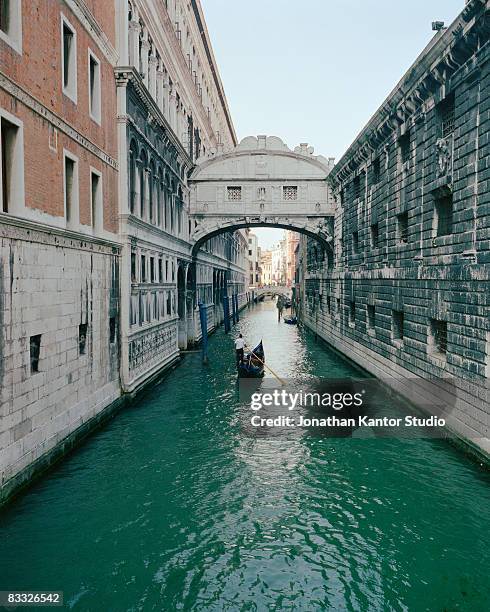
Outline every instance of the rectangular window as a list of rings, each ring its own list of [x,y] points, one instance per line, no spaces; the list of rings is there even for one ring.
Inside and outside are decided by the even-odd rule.
[[[360,177],[359,175],[354,178],[353,183],[353,189],[354,199],[356,199],[360,198],[361,192],[361,184]]]
[[[169,263],[167,259],[165,262],[165,280],[168,281],[169,279]]]
[[[283,189],[283,200],[284,200],[288,201],[297,200],[298,191],[298,187],[296,186],[284,186]]]
[[[151,282],[155,282],[155,262],[154,257],[150,257],[150,261],[149,259],[150,265],[150,274],[149,281]]]
[[[341,310],[341,302],[340,298],[336,298],[336,314],[337,318],[340,318]]]
[[[397,220],[396,237],[398,243],[403,244],[408,243],[408,212],[403,212],[396,216]]]
[[[31,373],[39,372],[40,347],[41,343],[41,335],[35,335],[30,337],[30,361]]]
[[[136,260],[136,253],[132,252],[131,255],[131,280],[133,283],[137,282]]]
[[[429,352],[440,357],[445,357],[447,352],[447,322],[445,321],[434,319],[429,319]]]
[[[1,139],[0,146],[1,164],[0,168],[1,178],[1,199],[2,203],[1,210],[4,212],[12,212],[16,199],[22,199],[21,188],[23,179],[22,174],[22,158],[20,138],[19,137],[20,131],[19,127],[2,116],[0,126],[0,135]]]
[[[374,331],[375,329],[375,306],[373,305],[367,305],[367,321],[366,321],[368,333],[370,331]]]
[[[435,226],[436,236],[443,236],[452,234],[453,230],[453,197],[451,193],[435,198],[434,204],[435,222]]]
[[[141,282],[147,282],[146,262],[146,257],[147,256],[143,255],[141,257]]]
[[[89,49],[88,54],[89,73],[88,75],[89,85],[89,110],[91,118],[95,121],[100,124],[101,120],[101,83],[100,62],[93,53]]]
[[[77,60],[76,37],[76,32],[63,15],[61,18],[62,42],[62,75],[63,93],[70,98],[73,102],[77,103]]]
[[[359,235],[357,231],[356,231],[352,233],[352,254],[356,256],[359,252]]]
[[[437,113],[439,118],[440,130],[440,134],[444,139],[453,133],[455,125],[455,105],[454,94],[450,94],[437,105]]]
[[[159,283],[163,283],[164,282],[163,273],[163,261],[164,260],[160,259],[158,261],[158,273]]]
[[[408,131],[403,135],[398,140],[400,159],[401,163],[403,164],[407,163],[410,159],[410,143],[411,145],[410,131]]]
[[[71,157],[65,152],[64,157],[64,194],[65,216],[67,224],[72,226],[78,223],[78,199],[79,195],[78,190],[78,165],[76,159]]]
[[[116,339],[116,318],[114,317],[110,317],[109,322],[109,336],[110,344],[114,344]]]
[[[402,311],[392,310],[392,339],[400,341],[404,339],[404,314]]]
[[[79,325],[79,354],[82,355],[86,353],[87,339],[87,327],[88,327],[87,323],[83,323]]]
[[[242,199],[241,195],[241,187],[239,186],[228,186],[227,189],[227,197],[228,201],[238,201]]]
[[[371,248],[374,249],[378,248],[379,242],[379,228],[378,223],[373,223],[370,228]]]
[[[375,184],[379,183],[380,177],[380,161],[379,157],[375,159],[374,158],[372,165],[372,180],[373,184]]]
[[[102,228],[102,200],[101,177],[98,173],[91,171],[90,175],[91,183],[91,213],[92,227],[99,232]]]
[[[351,325],[351,326],[355,325],[356,312],[356,308],[355,301],[350,301],[349,306],[349,325]]]
[[[327,295],[326,303],[327,307],[327,311],[330,315],[331,313],[331,299],[330,295]]]
[[[22,29],[21,0],[0,0],[0,38],[4,40],[19,53],[22,53]]]
[[[7,35],[9,35],[11,25],[11,19],[10,15],[11,11],[11,0],[0,0],[0,30]]]

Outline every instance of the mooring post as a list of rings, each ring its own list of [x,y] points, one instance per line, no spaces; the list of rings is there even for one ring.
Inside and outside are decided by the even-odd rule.
[[[237,324],[240,320],[239,315],[239,308],[238,297],[238,293],[235,294],[236,310],[236,322]]]
[[[232,304],[232,319],[233,325],[236,324],[237,320],[236,308],[235,295],[233,292],[231,296]]]
[[[199,308],[200,320],[202,335],[202,360],[203,364],[208,364],[208,343],[207,320],[207,310],[205,305],[201,302],[199,302]]]
[[[229,299],[225,292],[223,295],[223,305],[224,323],[225,333],[228,333],[230,330],[230,320],[229,303]]]

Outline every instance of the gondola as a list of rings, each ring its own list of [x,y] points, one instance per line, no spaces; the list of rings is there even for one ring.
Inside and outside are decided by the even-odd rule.
[[[264,376],[264,368],[265,356],[262,341],[250,352],[245,353],[242,361],[237,366],[238,376],[242,378],[259,378]]]

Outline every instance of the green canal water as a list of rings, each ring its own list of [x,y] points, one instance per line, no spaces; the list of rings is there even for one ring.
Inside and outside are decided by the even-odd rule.
[[[237,399],[232,338],[219,331],[210,340],[210,366],[201,367],[199,354],[187,354],[183,364],[102,429],[0,514],[0,590],[63,590],[66,608],[91,611],[172,610],[331,610],[488,611],[490,607],[490,497],[488,472],[443,441],[424,439],[366,439],[299,436],[293,439],[244,436],[240,422],[245,408]],[[238,325],[250,343],[264,337],[268,363],[285,377],[316,375],[338,378],[360,376],[353,367],[318,343],[310,333],[277,322],[273,303],[266,303],[247,314]]]

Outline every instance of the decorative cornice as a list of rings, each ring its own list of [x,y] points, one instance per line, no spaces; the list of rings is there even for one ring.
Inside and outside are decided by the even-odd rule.
[[[124,67],[115,67],[115,73],[116,83],[118,87],[127,87],[128,83],[131,82],[135,90],[149,114],[148,122],[152,123],[155,121],[164,131],[169,140],[172,144],[180,157],[181,164],[186,165],[190,170],[194,165],[189,155],[182,145],[162,112],[157,105],[144,83],[141,77],[137,72],[134,67],[128,66]]]
[[[459,75],[463,73],[467,62],[472,56],[482,63],[487,59],[489,50],[490,22],[489,12],[490,0],[470,0],[463,11],[448,28],[436,34],[379,108],[346,152],[334,167],[329,178],[330,183],[335,186],[341,183],[380,147],[395,137],[400,127],[417,120],[427,101],[433,96],[439,98],[445,95]]]
[[[118,161],[109,155],[97,145],[84,136],[76,129],[61,118],[36,99],[19,85],[13,81],[3,73],[0,73],[0,88],[4,90],[18,100],[35,113],[50,122],[53,126],[76,142],[81,146],[115,169],[118,170]]]
[[[117,242],[103,238],[82,233],[23,218],[0,212],[0,236],[14,240],[26,240],[32,242],[37,242],[42,244],[79,250],[96,250],[102,252],[110,250],[110,253],[118,254],[122,246]],[[12,228],[16,228],[24,233],[22,234],[14,235]]]

